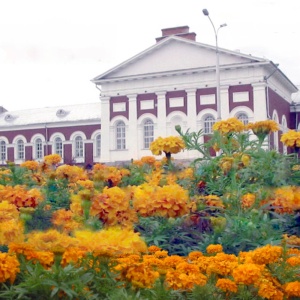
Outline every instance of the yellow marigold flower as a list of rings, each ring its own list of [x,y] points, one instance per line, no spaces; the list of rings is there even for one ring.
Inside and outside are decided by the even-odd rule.
[[[223,249],[222,245],[218,244],[212,244],[208,246],[207,245],[206,252],[209,254],[218,253],[223,251]]]
[[[7,245],[12,242],[20,242],[24,241],[24,224],[21,220],[17,219],[10,219],[12,220],[8,220],[5,222],[1,222],[0,225],[0,244],[3,245]]]
[[[0,282],[3,283],[10,281],[11,285],[15,280],[16,276],[20,271],[19,267],[20,265],[19,261],[17,260],[16,256],[11,255],[6,253],[1,253],[0,251]]]
[[[263,121],[259,121],[254,123],[250,123],[247,125],[247,129],[251,129],[255,135],[263,134],[266,135],[272,132],[275,132],[279,130],[279,126],[277,122],[273,120],[267,120]]]
[[[249,166],[251,159],[250,155],[246,154],[242,154],[241,159],[241,163],[242,161],[243,165],[247,167],[248,166]]]
[[[220,289],[225,292],[229,292],[236,293],[237,291],[237,284],[233,281],[229,279],[225,278],[219,278],[216,283],[216,287]]]
[[[79,246],[86,247],[90,253],[91,251],[96,255],[117,256],[124,254],[132,254],[147,253],[147,247],[145,242],[139,235],[139,234],[128,228],[110,227],[107,229],[95,232],[85,230],[75,231],[74,235],[80,242]]]
[[[244,264],[238,265],[233,271],[232,273],[234,280],[237,284],[241,284],[250,285],[256,283],[262,275],[262,268],[256,264],[250,263],[246,263]]]
[[[30,160],[26,161],[20,164],[20,166],[29,170],[33,171],[37,171],[39,166],[39,163],[36,161],[35,161]]]
[[[288,147],[293,147],[291,148],[300,147],[300,132],[294,130],[290,130],[287,132],[282,134],[281,137],[280,141],[286,145]]]
[[[185,148],[185,146],[184,142],[180,136],[170,136],[165,138],[159,137],[153,141],[150,145],[150,149],[153,155],[161,155],[162,153],[163,152],[168,153],[175,154],[179,152]]]
[[[58,154],[49,154],[51,155],[44,156],[44,162],[48,165],[55,165],[60,163],[62,159],[60,155]]]
[[[245,126],[243,122],[242,122],[236,118],[230,118],[226,120],[217,121],[219,122],[214,123],[213,128],[214,131],[218,131],[224,134],[226,134],[234,132],[240,132],[244,130],[245,130]]]
[[[248,194],[243,195],[241,201],[242,207],[245,208],[249,208],[253,206],[255,202],[256,198],[256,196],[255,195],[251,193],[246,193]]]
[[[164,185],[163,187],[150,185],[145,183],[137,187],[134,191],[133,199],[132,203],[134,208],[139,215],[144,216],[162,216],[167,218],[172,217],[176,217],[185,215],[189,210],[189,199],[188,192],[179,185],[175,184],[169,185]]]
[[[262,280],[262,281],[259,285],[258,295],[265,299],[278,300],[282,300],[284,299],[284,295],[282,291],[274,286],[271,281],[266,280]]]
[[[268,264],[276,262],[281,258],[283,252],[283,248],[279,246],[266,245],[266,246],[261,247],[256,249],[252,251],[252,259],[254,263],[263,265],[264,264]]]
[[[299,297],[300,295],[300,281],[292,281],[294,282],[290,282],[286,284],[285,289],[286,294],[290,297]]]
[[[234,158],[232,157],[226,157],[228,156],[221,158],[219,162],[219,165],[221,169],[222,169],[225,174],[229,172],[232,168],[234,163]]]
[[[220,197],[219,197],[215,195],[206,195],[208,196],[204,196],[204,201],[205,205],[210,206],[224,208],[224,205]]]
[[[27,236],[27,242],[34,245],[34,246],[36,250],[45,251],[51,251],[55,252],[60,251],[63,253],[65,249],[69,247],[78,245],[79,241],[75,238],[69,236],[65,234],[61,233],[56,230],[52,229],[50,229],[44,232],[30,232]]]

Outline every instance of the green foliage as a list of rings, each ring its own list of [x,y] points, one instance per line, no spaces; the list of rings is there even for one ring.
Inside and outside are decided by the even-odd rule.
[[[46,202],[41,202],[36,208],[33,214],[31,219],[26,221],[26,227],[27,231],[40,230],[45,230],[50,229],[52,225],[51,220],[53,210],[46,210],[45,208]]]
[[[148,245],[156,245],[164,250],[168,251],[169,255],[178,255],[187,256],[189,252],[199,249],[199,244],[203,239],[202,233],[204,229],[199,228],[195,225],[193,226],[187,217],[177,218],[175,219],[171,218],[167,219],[162,217],[148,217],[144,218],[140,217],[139,222],[135,228],[141,235],[145,240]]]
[[[97,299],[96,295],[92,295],[86,288],[93,279],[93,274],[81,267],[76,267],[72,265],[69,265],[65,267],[58,267],[55,265],[49,270],[47,270],[42,266],[39,263],[35,264],[28,262],[22,264],[22,271],[18,279],[18,283],[8,287],[4,290],[0,290],[0,299],[20,299],[24,300],[29,299],[40,299],[42,300],[68,298],[66,299]]]
[[[247,251],[255,249],[255,248],[269,244],[276,245],[280,244],[284,230],[284,219],[278,215],[278,218],[274,217],[272,218],[269,213],[259,210],[254,209],[239,215],[232,215],[225,213],[224,216],[226,219],[226,226],[220,231],[205,232],[203,242],[199,244],[199,247],[203,252],[209,244],[221,244],[225,253],[238,255],[239,251]]]
[[[22,167],[18,166],[13,163],[8,163],[7,168],[9,171],[10,169],[10,174],[1,174],[0,181],[0,185],[5,185],[3,186],[9,185],[13,186],[20,185],[25,185],[29,188],[36,187],[37,183],[33,178],[33,173],[32,171]]]
[[[62,208],[69,209],[70,205],[70,192],[68,187],[68,183],[69,183],[67,179],[61,179],[49,178],[46,183],[47,184],[43,187],[43,191],[45,195],[45,198],[46,202],[50,203],[53,208],[54,209],[58,209]]]

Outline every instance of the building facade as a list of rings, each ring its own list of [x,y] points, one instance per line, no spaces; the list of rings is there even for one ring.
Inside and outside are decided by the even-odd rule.
[[[175,125],[181,125],[183,130],[197,131],[203,129],[206,134],[211,133],[213,123],[217,120],[216,85],[216,47],[196,42],[196,34],[189,32],[189,26],[180,27],[163,29],[162,36],[156,39],[156,44],[121,64],[96,77],[92,80],[101,91],[102,130],[101,161],[106,162],[135,159],[151,154],[149,144],[159,136],[176,135]],[[268,59],[255,57],[219,48],[220,74],[220,110],[222,119],[236,117],[246,122],[253,122],[262,120],[273,119],[280,124],[281,131],[271,137],[271,147],[283,151],[283,146],[279,139],[280,133],[290,128],[295,128],[295,113],[291,110],[292,94],[298,91],[297,87],[285,76],[278,66]],[[176,158],[185,159],[194,158],[197,153],[191,151],[177,154]]]
[[[62,157],[61,163],[70,164],[90,165],[100,161],[101,145],[101,112],[100,103],[92,103],[90,104],[84,104],[68,106],[45,108],[34,109],[9,112],[2,109],[0,116],[0,162],[3,166],[9,161],[19,164],[27,160],[31,160],[42,161],[45,155],[57,153]]]
[[[204,141],[209,135],[218,117],[216,96],[217,92],[216,69],[216,47],[196,42],[196,33],[190,32],[188,26],[162,29],[162,36],[157,38],[155,45],[91,80],[101,92],[100,102],[96,103],[8,112],[4,109],[0,110],[0,163],[5,164],[7,160],[18,164],[26,160],[42,160],[44,155],[59,153],[62,157],[62,163],[71,164],[115,163],[137,159],[151,154],[149,147],[152,141],[159,136],[179,135],[175,130],[175,125],[181,125],[183,131],[197,131],[201,129],[205,132]],[[293,97],[299,90],[278,67],[270,60],[219,48],[220,76],[220,114],[222,119],[237,117],[245,123],[273,119],[280,125],[280,131],[272,135],[269,141],[269,146],[279,151],[286,151],[280,141],[280,134],[289,129],[298,129],[300,120],[300,98]],[[179,159],[192,159],[198,156],[199,152],[185,151],[175,155]]]

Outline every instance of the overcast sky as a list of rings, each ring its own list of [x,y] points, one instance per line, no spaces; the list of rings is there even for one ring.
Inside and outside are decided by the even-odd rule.
[[[231,50],[239,50],[243,53],[270,59],[275,63],[279,63],[279,67],[294,84],[300,85],[300,0],[294,0],[150,0],[28,0],[0,0],[0,104],[10,111],[22,109],[97,102],[99,98],[99,92],[90,80],[155,44],[155,38],[161,36],[161,29],[188,25],[191,31],[196,33],[198,42],[215,45],[215,38],[212,26],[207,17],[203,16],[202,9],[207,8],[216,27],[223,23],[227,23],[227,27],[220,29],[218,39],[220,47]]]

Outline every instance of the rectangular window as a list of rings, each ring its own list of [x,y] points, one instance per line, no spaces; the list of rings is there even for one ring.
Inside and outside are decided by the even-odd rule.
[[[22,161],[25,157],[24,147],[24,143],[22,142],[23,143],[18,143],[17,150],[17,157],[18,159],[22,159]]]

